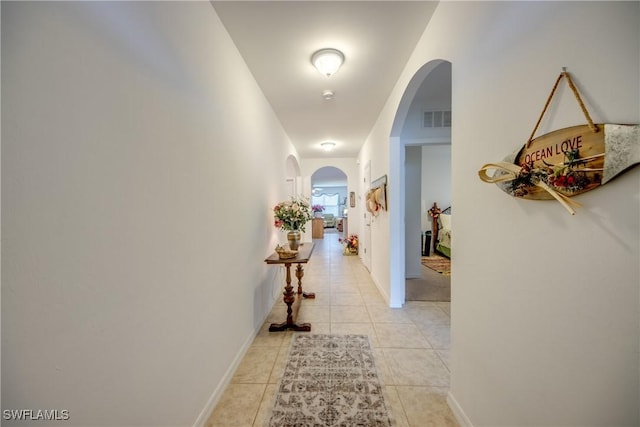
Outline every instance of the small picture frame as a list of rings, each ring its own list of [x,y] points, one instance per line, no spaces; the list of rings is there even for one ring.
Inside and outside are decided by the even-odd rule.
[[[356,201],[355,192],[351,191],[353,192],[350,192],[350,197],[349,195],[350,201],[350,206],[351,208],[355,208],[356,204]]]

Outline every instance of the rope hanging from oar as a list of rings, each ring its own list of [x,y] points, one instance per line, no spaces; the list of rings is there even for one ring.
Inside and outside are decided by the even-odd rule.
[[[504,158],[502,162],[487,163],[478,171],[479,177],[484,182],[497,184],[499,188],[514,197],[532,200],[554,199],[561,203],[566,210],[573,215],[579,204],[569,198],[589,191],[604,184],[631,167],[640,163],[640,125],[594,124],[576,86],[568,72],[563,68],[548,97],[531,135],[523,147]],[[535,136],[561,81],[565,77],[588,123],[556,130],[541,136]]]
[[[591,129],[595,134],[599,131],[598,127],[594,124],[586,107],[580,96],[578,90],[574,84],[568,72],[563,67],[563,70],[558,77],[545,104],[537,122],[526,144],[526,148],[529,148],[532,142],[543,117],[547,110],[562,78],[566,78],[567,82],[573,93]]]

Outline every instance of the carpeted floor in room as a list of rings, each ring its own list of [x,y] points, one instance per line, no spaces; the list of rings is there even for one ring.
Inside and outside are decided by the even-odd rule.
[[[406,284],[405,297],[407,301],[432,301],[451,302],[451,276],[439,273],[423,265],[422,268],[422,278],[407,279]]]

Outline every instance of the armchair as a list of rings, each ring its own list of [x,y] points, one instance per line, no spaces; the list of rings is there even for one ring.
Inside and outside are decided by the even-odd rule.
[[[323,217],[323,222],[324,228],[332,228],[336,227],[336,219],[334,215],[332,214],[324,214]]]

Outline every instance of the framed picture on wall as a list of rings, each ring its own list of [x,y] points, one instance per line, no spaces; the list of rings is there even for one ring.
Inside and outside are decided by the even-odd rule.
[[[350,192],[350,207],[353,208],[356,206],[355,192],[351,191],[353,192]]]

